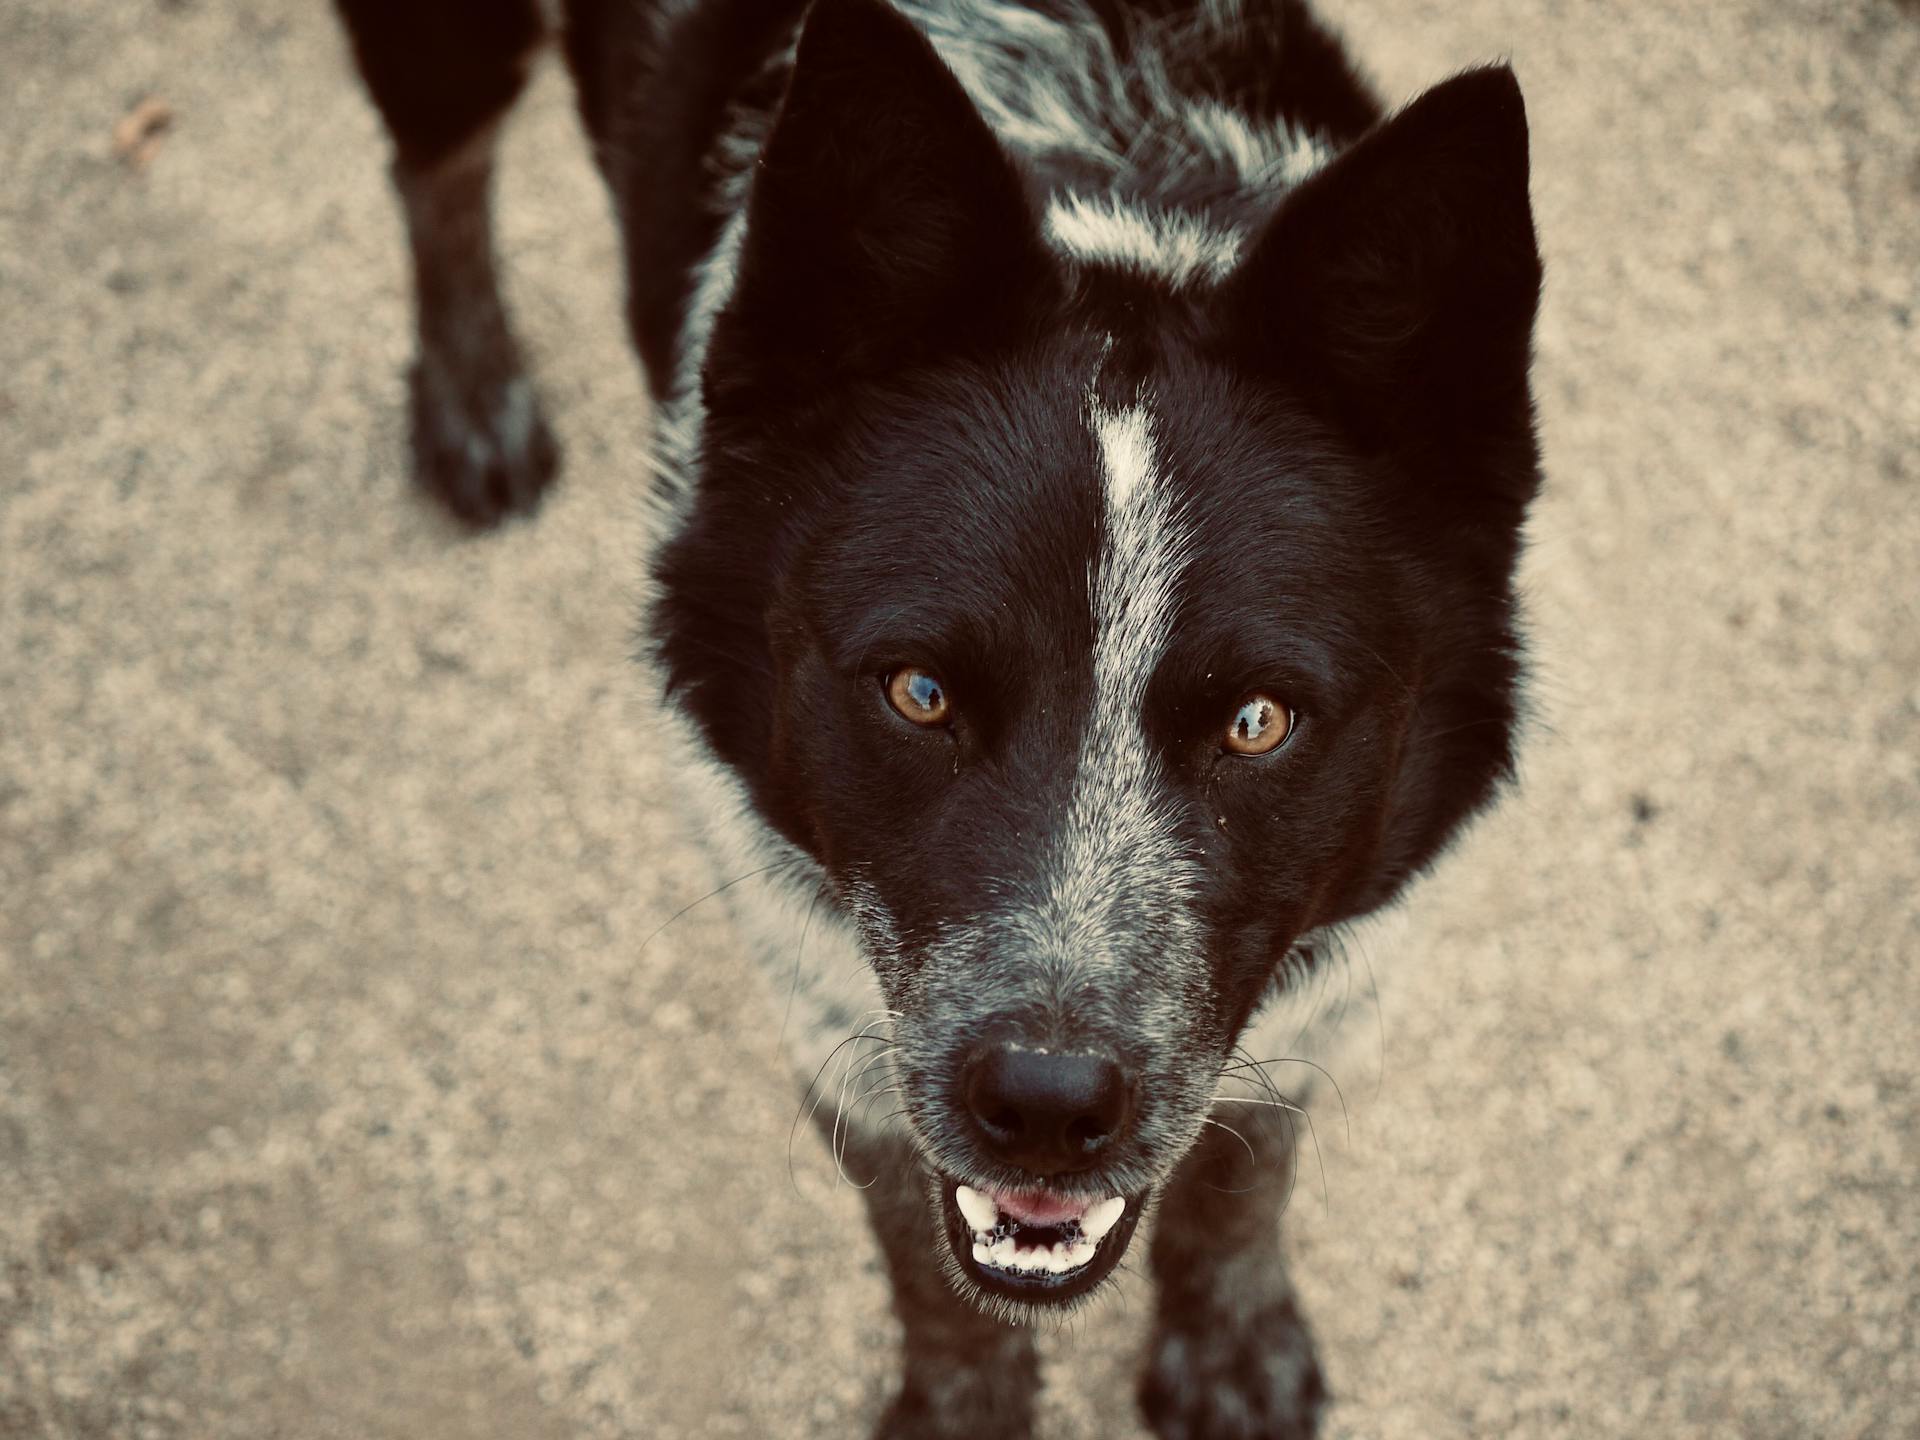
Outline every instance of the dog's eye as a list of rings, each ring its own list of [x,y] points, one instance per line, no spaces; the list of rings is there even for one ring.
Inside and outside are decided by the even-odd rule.
[[[948,719],[950,708],[944,684],[929,672],[913,667],[904,667],[888,675],[885,692],[892,708],[904,718],[917,725],[930,728],[944,724]]]
[[[1294,715],[1287,705],[1273,696],[1262,693],[1250,696],[1242,702],[1223,739],[1223,748],[1232,753],[1257,756],[1271,752],[1287,739],[1294,726]]]

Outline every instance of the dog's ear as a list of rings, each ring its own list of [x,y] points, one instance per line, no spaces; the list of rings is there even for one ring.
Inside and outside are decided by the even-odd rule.
[[[1531,491],[1532,432],[1528,374],[1541,275],[1528,194],[1528,132],[1521,91],[1509,67],[1477,69],[1438,85],[1361,139],[1289,195],[1221,296],[1220,324],[1232,345],[1318,402],[1364,450],[1471,450],[1504,449],[1520,464],[1493,468]]]
[[[841,381],[890,369],[929,352],[961,348],[1009,325],[1042,269],[1039,236],[1017,172],[961,86],[921,32],[883,0],[817,0],[803,26],[786,100],[755,174],[734,296],[716,326],[706,374],[707,400],[715,410],[798,397]]]

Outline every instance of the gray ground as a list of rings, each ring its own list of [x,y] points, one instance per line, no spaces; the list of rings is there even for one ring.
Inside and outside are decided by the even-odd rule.
[[[619,330],[614,240],[556,75],[544,78],[513,133],[503,201],[515,299],[571,457],[566,483],[538,523],[470,542],[406,494],[398,374],[408,350],[402,250],[379,137],[323,6],[298,0],[6,0],[0,28],[0,1434],[173,1437],[844,1436],[861,1432],[885,1392],[893,1331],[857,1206],[804,1131],[788,1173],[792,1093],[774,1054],[777,1006],[752,998],[717,905],[646,937],[710,883],[665,806],[639,676],[624,661],[642,530],[632,498],[645,409]],[[1915,1436],[1920,1425],[1920,328],[1920,13],[1888,4],[1571,5],[1492,0],[1439,8],[1364,0],[1336,11],[1392,94],[1501,51],[1513,55],[1535,115],[1537,208],[1550,271],[1538,383],[1550,483],[1530,565],[1541,713],[1522,788],[1422,896],[1386,1018],[1350,1072],[1351,1138],[1328,1107],[1292,1215],[1293,1246],[1349,1436]],[[1047,1436],[1134,1436],[1127,1392],[1143,1297],[1130,1290],[1050,1345]],[[111,157],[112,124],[147,93],[173,105],[176,125],[143,171]]]

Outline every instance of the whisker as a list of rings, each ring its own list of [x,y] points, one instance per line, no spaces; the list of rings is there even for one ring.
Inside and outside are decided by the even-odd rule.
[[[1376,1023],[1379,1062],[1377,1067],[1374,1096],[1377,1100],[1384,1086],[1385,1054],[1384,1006],[1368,947],[1364,944],[1355,943],[1350,936],[1342,934],[1337,941],[1343,957],[1351,968],[1350,951],[1357,950],[1363,963],[1367,967]]]
[[[1321,936],[1331,953],[1336,954],[1347,977],[1347,991],[1343,996],[1340,1020],[1344,1018],[1351,992],[1351,979],[1354,966],[1353,958],[1356,953],[1367,971],[1376,1031],[1378,1062],[1376,1069],[1374,1095],[1376,1100],[1384,1087],[1385,1048],[1384,1003],[1369,948],[1350,927],[1336,927]],[[1301,1035],[1295,1038],[1295,1047],[1306,1033],[1304,1026]]]
[[[1296,1115],[1305,1120],[1316,1152],[1316,1159],[1321,1175],[1323,1195],[1323,1208],[1330,1209],[1324,1158],[1317,1137],[1317,1131],[1311,1113],[1305,1108],[1283,1101],[1261,1099],[1257,1097],[1241,1097],[1216,1095],[1214,1100],[1276,1108],[1291,1115]]]
[[[1282,1093],[1269,1075],[1255,1067],[1250,1073],[1242,1066],[1223,1071],[1220,1078],[1222,1082],[1231,1081],[1255,1087],[1264,1092],[1273,1102],[1269,1108],[1292,1109],[1298,1104],[1290,1097]],[[1289,1130],[1289,1154],[1297,1141],[1297,1128],[1289,1115],[1285,1117]],[[1214,1100],[1242,1100],[1248,1097],[1239,1097],[1217,1090]]]
[[[776,1058],[784,1046],[784,1038],[789,1024],[801,972],[801,962],[812,919],[824,892],[824,887],[816,890],[807,910],[796,951],[788,995],[776,1044],[775,1054]]]
[[[636,958],[661,934],[675,922],[693,909],[724,892],[745,881],[779,869],[805,864],[805,857],[791,856],[770,863],[733,878],[679,909],[645,938],[635,953]]]
[[[1216,1094],[1211,1099],[1217,1103],[1240,1103],[1282,1110],[1290,1113],[1304,1116],[1308,1113],[1304,1108],[1285,1100],[1272,1100],[1251,1096],[1237,1096],[1225,1094]]]
[[[1291,1202],[1297,1186],[1298,1171],[1297,1154],[1297,1125],[1291,1113],[1282,1111],[1289,1129],[1289,1179],[1287,1193],[1282,1202],[1281,1211],[1283,1215],[1290,1211]]]
[[[876,1081],[856,1103],[853,1111],[856,1122],[862,1110],[869,1107],[888,1095],[901,1096],[897,1082],[889,1080],[884,1083]]]
[[[1253,1147],[1241,1132],[1234,1127],[1209,1117],[1204,1117],[1203,1125],[1222,1130],[1234,1136],[1248,1153],[1253,1179],[1252,1183],[1245,1187],[1230,1188],[1208,1184],[1208,1188],[1223,1194],[1246,1194],[1259,1187],[1259,1160]]]
[[[1242,1144],[1248,1155],[1250,1161],[1256,1168],[1258,1165],[1258,1157],[1252,1146],[1236,1128],[1206,1116],[1203,1120],[1204,1125],[1223,1130],[1231,1135]]]
[[[1285,1056],[1264,1060],[1256,1060],[1240,1046],[1235,1052],[1247,1057],[1244,1061],[1223,1068],[1222,1075],[1251,1070],[1258,1072],[1271,1085],[1271,1077],[1266,1075],[1264,1067],[1284,1063],[1307,1066],[1325,1079],[1334,1091],[1342,1112],[1348,1146],[1352,1145],[1350,1113],[1342,1087],[1330,1071],[1316,1061],[1302,1057]]]
[[[1324,1208],[1330,1208],[1323,1152],[1318,1142],[1316,1122],[1310,1112],[1284,1095],[1259,1063],[1250,1061],[1230,1068],[1230,1072],[1223,1072],[1222,1078],[1249,1084],[1254,1083],[1246,1077],[1249,1071],[1256,1076],[1270,1099],[1264,1100],[1220,1094],[1215,1099],[1235,1103],[1245,1103],[1281,1110],[1286,1118],[1290,1133],[1291,1148],[1297,1179],[1297,1126],[1293,1118],[1296,1113],[1306,1120],[1315,1151],[1317,1164],[1321,1174]],[[1350,1120],[1347,1124],[1347,1144],[1351,1147]],[[1339,1093],[1337,1084],[1329,1074],[1328,1079]],[[1342,1096],[1343,1120],[1347,1114]],[[1325,1071],[1310,1061],[1304,1061],[1315,1068]],[[1246,1054],[1243,1048],[1235,1046],[1239,1053]],[[1288,1200],[1290,1204],[1292,1187],[1290,1183]]]
[[[851,1058],[842,1077],[833,1129],[832,1147],[839,1179],[852,1184],[844,1169],[845,1146],[850,1142],[853,1126],[853,1117],[849,1112],[846,1100],[848,1090],[859,1082],[877,1062],[888,1058],[897,1051],[897,1046],[890,1045],[864,1058],[857,1074],[853,1072]],[[867,1188],[856,1184],[853,1188]]]
[[[864,1058],[858,1076],[853,1073],[854,1056],[849,1055],[843,1065],[829,1141],[838,1180],[858,1189],[870,1188],[879,1179],[878,1174],[863,1186],[851,1181],[844,1168],[846,1149],[852,1135],[852,1119],[847,1110],[848,1089],[877,1061],[895,1053],[897,1047],[890,1043],[879,1051]],[[872,1010],[864,1013],[877,1017],[863,1026],[861,1034],[869,1033],[875,1025],[890,1024],[898,1013],[888,1010]]]
[[[787,1159],[790,1182],[798,1194],[799,1189],[794,1166],[793,1149],[798,1130],[803,1120],[810,1122],[817,1113],[820,1100],[815,1098],[810,1108],[807,1102],[819,1086],[820,1079],[842,1050],[851,1045],[863,1042],[887,1044],[887,1037],[869,1033],[873,1024],[887,1022],[871,1022],[860,1031],[843,1038],[824,1058],[802,1095],[790,1128],[787,1146]]]
[[[1323,1014],[1329,987],[1327,968],[1317,962],[1314,946],[1309,944],[1296,952],[1304,955],[1302,973],[1308,977],[1312,985],[1314,998],[1313,1006],[1287,1047],[1290,1052],[1298,1048]],[[1246,1053],[1243,1048],[1236,1046],[1242,1054]]]

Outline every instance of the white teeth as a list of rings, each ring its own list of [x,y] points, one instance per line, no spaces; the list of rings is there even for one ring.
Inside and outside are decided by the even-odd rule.
[[[957,1187],[955,1198],[957,1206],[973,1232],[991,1232],[998,1221],[998,1210],[993,1200],[965,1185]]]
[[[974,1243],[972,1253],[976,1263],[1021,1272],[1062,1274],[1082,1266],[1092,1259],[1096,1248],[1093,1242],[1087,1241],[1071,1246],[1059,1244],[1043,1249],[1032,1247],[1016,1250],[1011,1238],[1003,1238],[990,1247],[979,1240]]]
[[[990,1196],[964,1185],[956,1186],[955,1203],[974,1235],[971,1252],[976,1264],[1023,1272],[1061,1274],[1088,1264],[1102,1238],[1111,1231],[1125,1210],[1124,1197],[1112,1196],[1089,1207],[1079,1218],[1079,1238],[1070,1247],[1065,1241],[1044,1249],[1031,1246],[1018,1250],[1013,1236],[1003,1235],[997,1240],[991,1239],[1001,1220],[997,1206]]]
[[[1081,1217],[1080,1227],[1087,1242],[1096,1243],[1110,1231],[1124,1211],[1125,1202],[1122,1196],[1113,1196],[1090,1207]]]

